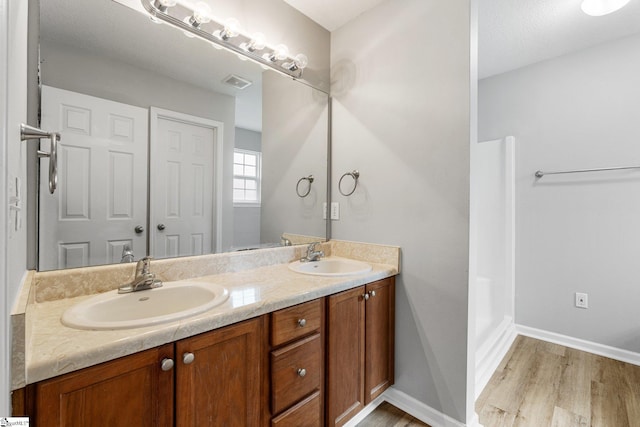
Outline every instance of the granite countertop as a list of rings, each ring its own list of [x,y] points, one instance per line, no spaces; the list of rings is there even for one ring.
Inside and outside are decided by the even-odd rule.
[[[90,297],[87,295],[29,304],[26,309],[27,333],[25,338],[24,383],[29,384],[87,367],[248,319],[398,274],[399,265],[370,263],[373,267],[370,272],[354,276],[325,277],[305,275],[291,271],[285,263],[232,272],[204,276],[188,279],[192,281],[221,285],[229,289],[229,299],[224,303],[202,314],[168,323],[135,329],[97,331],[73,329],[62,325],[60,318],[66,309]]]

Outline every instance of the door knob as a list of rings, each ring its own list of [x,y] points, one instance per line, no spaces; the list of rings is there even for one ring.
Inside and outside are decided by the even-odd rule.
[[[157,229],[161,231],[165,229],[166,228],[164,224],[158,224],[157,227]]]
[[[136,234],[139,234],[144,232],[144,227],[140,225],[139,225],[135,227],[134,230]]]

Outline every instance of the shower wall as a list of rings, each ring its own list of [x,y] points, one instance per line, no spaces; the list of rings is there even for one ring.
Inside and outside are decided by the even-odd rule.
[[[510,136],[504,138],[482,142],[472,146],[473,170],[472,180],[475,204],[474,220],[477,237],[475,255],[477,263],[477,276],[471,283],[475,290],[475,315],[476,345],[475,360],[476,364],[475,393],[477,398],[515,338],[514,317],[514,229],[515,221],[514,168],[515,138]]]

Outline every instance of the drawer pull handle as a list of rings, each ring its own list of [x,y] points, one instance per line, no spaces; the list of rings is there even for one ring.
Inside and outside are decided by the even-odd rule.
[[[168,371],[172,369],[174,365],[174,361],[172,359],[168,358],[164,358],[161,363],[161,367],[162,371]]]
[[[186,364],[190,364],[194,361],[195,357],[193,353],[188,352],[183,354],[183,363]]]
[[[297,373],[299,377],[303,377],[306,376],[306,369],[302,368],[299,368],[297,371]]]
[[[303,327],[306,326],[306,319],[302,318],[303,319],[299,319],[297,323],[298,323],[299,327]]]

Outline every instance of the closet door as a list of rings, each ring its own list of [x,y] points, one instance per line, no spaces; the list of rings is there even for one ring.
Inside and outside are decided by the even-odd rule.
[[[145,228],[147,215],[147,174],[148,110],[146,109],[43,85],[41,106],[42,112],[41,129],[61,131],[61,139],[58,149],[58,188],[53,195],[48,192],[48,159],[41,159],[39,214],[40,218],[39,245],[39,270],[60,269],[120,262],[124,245],[129,245],[137,259],[147,254],[147,237]],[[49,145],[46,140],[41,140],[41,145]]]

